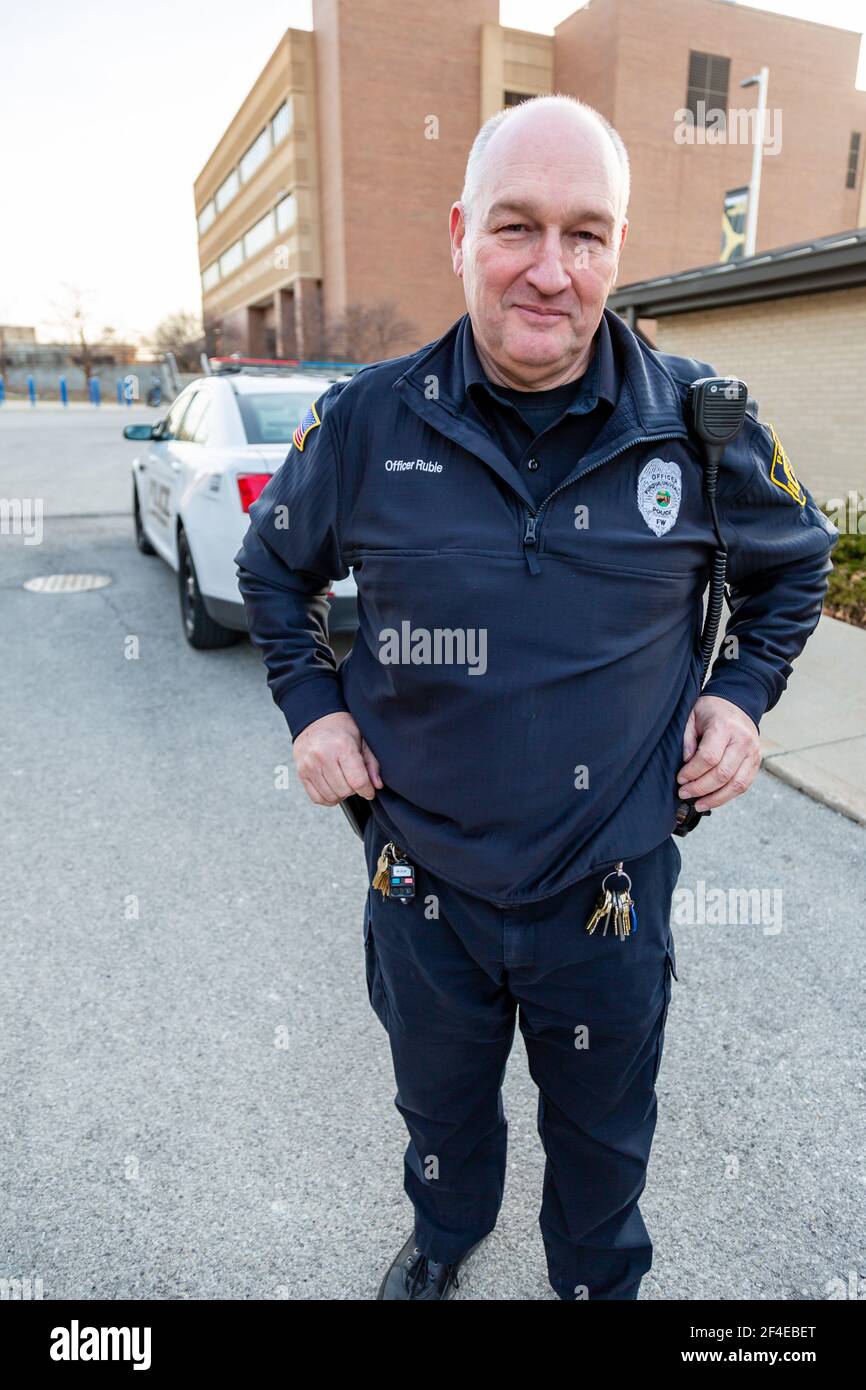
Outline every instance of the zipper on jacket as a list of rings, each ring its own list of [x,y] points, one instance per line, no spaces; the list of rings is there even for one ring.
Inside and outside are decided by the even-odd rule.
[[[534,549],[537,545],[536,529],[538,513],[533,513],[526,510],[526,527],[523,541],[527,562],[531,573],[536,574],[540,572],[540,566]]]
[[[526,525],[523,540],[524,552],[530,573],[535,574],[541,573],[538,555],[539,538],[537,532],[545,509],[553,498],[561,491],[582,479],[593,471],[636,445],[672,439],[689,439],[686,431],[643,436],[631,440],[610,454],[599,460],[577,478],[561,484],[545,498],[536,511],[525,508]]]

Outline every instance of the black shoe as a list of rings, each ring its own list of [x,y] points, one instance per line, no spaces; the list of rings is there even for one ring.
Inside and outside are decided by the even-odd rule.
[[[384,1277],[377,1296],[377,1300],[443,1300],[452,1298],[459,1285],[458,1270],[482,1242],[478,1242],[465,1252],[455,1263],[442,1263],[431,1260],[422,1254],[416,1245],[414,1232],[397,1256]]]

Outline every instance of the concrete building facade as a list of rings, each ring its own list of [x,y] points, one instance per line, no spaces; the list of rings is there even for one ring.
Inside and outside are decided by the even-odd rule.
[[[724,196],[750,180],[752,128],[737,115],[754,106],[754,89],[738,85],[766,64],[770,73],[757,250],[866,224],[863,167],[866,142],[866,92],[854,88],[860,35],[714,0],[590,0],[547,36],[500,27],[497,0],[438,0],[435,6],[407,6],[400,0],[313,0],[313,31],[288,30],[195,182],[204,319],[210,351],[315,357],[339,343],[367,343],[371,357],[409,350],[437,336],[464,310],[462,290],[451,270],[447,231],[448,208],[460,196],[466,157],[480,123],[497,110],[536,94],[561,91],[590,102],[616,126],[628,147],[633,171],[629,234],[620,269],[620,284],[719,260]]]

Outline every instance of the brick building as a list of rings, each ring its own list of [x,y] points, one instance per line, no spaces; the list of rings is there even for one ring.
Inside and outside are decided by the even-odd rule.
[[[735,375],[745,380],[759,407],[759,418],[774,425],[798,474],[819,503],[848,498],[852,490],[866,496],[866,418],[860,396],[866,376],[866,228],[857,231],[781,248],[727,266],[712,265],[671,277],[662,277],[620,287],[608,303],[629,322],[653,319],[652,341],[661,350],[709,362],[721,375]]]
[[[752,151],[732,113],[755,102],[741,80],[768,66],[770,125],[781,115],[781,148],[764,156],[757,250],[831,234],[866,223],[863,170],[866,93],[854,88],[860,38],[855,33],[712,0],[590,0],[547,36],[500,27],[497,0],[438,0],[434,6],[406,6],[403,0],[314,0],[312,32],[288,29],[195,182],[204,317],[210,350],[314,356],[329,344],[322,330],[341,322],[378,357],[408,350],[437,336],[463,311],[462,289],[451,271],[447,233],[448,210],[461,191],[466,155],[481,122],[502,106],[542,92],[563,91],[594,104],[619,130],[630,152],[633,176],[629,234],[620,269],[621,285],[718,260],[724,195],[749,182]],[[729,113],[722,137],[710,144],[714,110]],[[690,143],[681,142],[683,110],[695,116]]]

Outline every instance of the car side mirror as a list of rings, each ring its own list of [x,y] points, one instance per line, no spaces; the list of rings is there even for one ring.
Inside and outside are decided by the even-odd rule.
[[[149,440],[155,437],[155,432],[156,426],[152,426],[148,424],[131,424],[124,427],[123,432],[124,437],[131,440]]]

